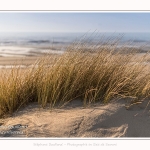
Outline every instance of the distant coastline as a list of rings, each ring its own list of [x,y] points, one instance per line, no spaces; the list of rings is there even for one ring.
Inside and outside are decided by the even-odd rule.
[[[36,56],[40,54],[42,54],[46,52],[54,53],[58,53],[65,50],[66,49],[68,45],[70,45],[75,42],[86,42],[90,44],[95,44],[96,46],[98,42],[99,44],[103,45],[108,44],[108,40],[111,43],[115,42],[116,39],[118,46],[121,46],[125,44],[126,46],[131,47],[137,47],[135,48],[141,47],[141,50],[146,50],[146,51],[150,49],[150,33],[139,32],[131,33],[132,32],[124,33],[102,32],[80,33],[82,32],[76,33],[51,33],[39,32],[35,33],[29,32],[24,32],[16,33],[10,32],[4,33],[6,32],[1,32],[0,35],[0,57],[7,57],[17,56],[15,57],[22,56],[20,57],[29,56]]]

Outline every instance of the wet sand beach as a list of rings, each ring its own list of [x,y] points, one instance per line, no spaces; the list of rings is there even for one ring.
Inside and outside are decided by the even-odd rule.
[[[24,57],[0,57],[0,66],[5,66],[9,65],[7,66],[16,65],[30,65],[34,63],[35,63],[36,60],[40,58],[40,56],[34,57],[36,56],[32,57],[28,57],[26,56]]]

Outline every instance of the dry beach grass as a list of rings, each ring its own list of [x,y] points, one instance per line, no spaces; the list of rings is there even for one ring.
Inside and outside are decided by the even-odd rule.
[[[31,68],[22,69],[18,67],[7,70],[3,69],[3,73],[1,73],[0,88],[0,116],[7,114],[11,114],[20,107],[30,102],[37,102],[43,107],[49,105],[51,109],[56,105],[62,105],[65,103],[78,98],[82,99],[85,106],[90,103],[94,103],[100,101],[107,103],[112,99],[126,97],[131,98],[132,101],[137,101],[149,96],[150,80],[150,73],[148,72],[149,64],[145,63],[148,54],[143,55],[141,58],[135,59],[136,53],[131,52],[127,54],[121,53],[125,50],[123,49],[120,51],[115,52],[113,47],[108,46],[95,48],[85,51],[85,48],[81,46],[77,48],[75,47],[70,47],[65,53],[60,56],[54,58],[51,54],[39,59]]]
[[[104,47],[102,46],[96,47],[86,50],[85,44],[77,47],[73,46],[69,48],[62,54],[56,57],[51,56],[53,55],[48,55],[41,58],[36,61],[32,67],[24,69],[18,67],[7,70],[3,69],[1,72],[0,85],[0,116],[3,117],[11,114],[15,111],[28,104],[31,102],[37,102],[39,106],[44,108],[48,107],[51,109],[55,107],[61,107],[71,101],[78,99],[82,101],[84,107],[86,107],[93,103],[100,102],[105,104],[110,102],[115,99],[128,99],[128,104],[127,109],[134,104],[138,104],[145,100],[149,98],[150,90],[150,80],[149,63],[146,61],[150,58],[148,53],[143,54],[141,57],[136,57],[136,55],[140,55],[132,51],[125,53],[126,48],[122,47],[120,51],[116,51],[114,46],[109,45]]]

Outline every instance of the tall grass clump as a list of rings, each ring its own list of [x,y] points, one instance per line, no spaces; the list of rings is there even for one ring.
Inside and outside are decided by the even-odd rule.
[[[149,65],[146,61],[148,57],[149,53],[141,54],[137,53],[130,50],[124,46],[119,48],[114,45],[98,45],[90,48],[85,44],[81,45],[75,45],[68,48],[63,54],[56,57],[55,58],[50,55],[48,55],[38,60],[36,64],[31,68],[21,69],[23,68],[13,68],[9,70],[8,69],[1,71],[0,88],[0,116],[11,113],[30,102],[38,102],[40,106],[44,107],[48,105],[52,108],[57,105],[61,106],[67,102],[78,98],[82,100],[84,105],[100,101],[104,103],[108,103],[111,99],[118,98],[127,97],[135,101],[145,98],[149,96],[150,86],[150,76]]]

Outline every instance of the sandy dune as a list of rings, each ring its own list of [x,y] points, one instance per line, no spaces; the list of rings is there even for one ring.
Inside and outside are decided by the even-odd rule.
[[[134,106],[127,110],[124,102],[120,100],[116,102],[112,102],[106,105],[100,104],[87,108],[83,108],[80,101],[75,101],[62,108],[51,111],[51,113],[49,109],[43,109],[38,107],[40,106],[35,103],[29,105],[25,108],[13,114],[13,116],[3,120],[0,120],[1,125],[0,128],[0,137],[150,137],[150,118],[149,107],[145,108],[145,104],[139,105]]]

